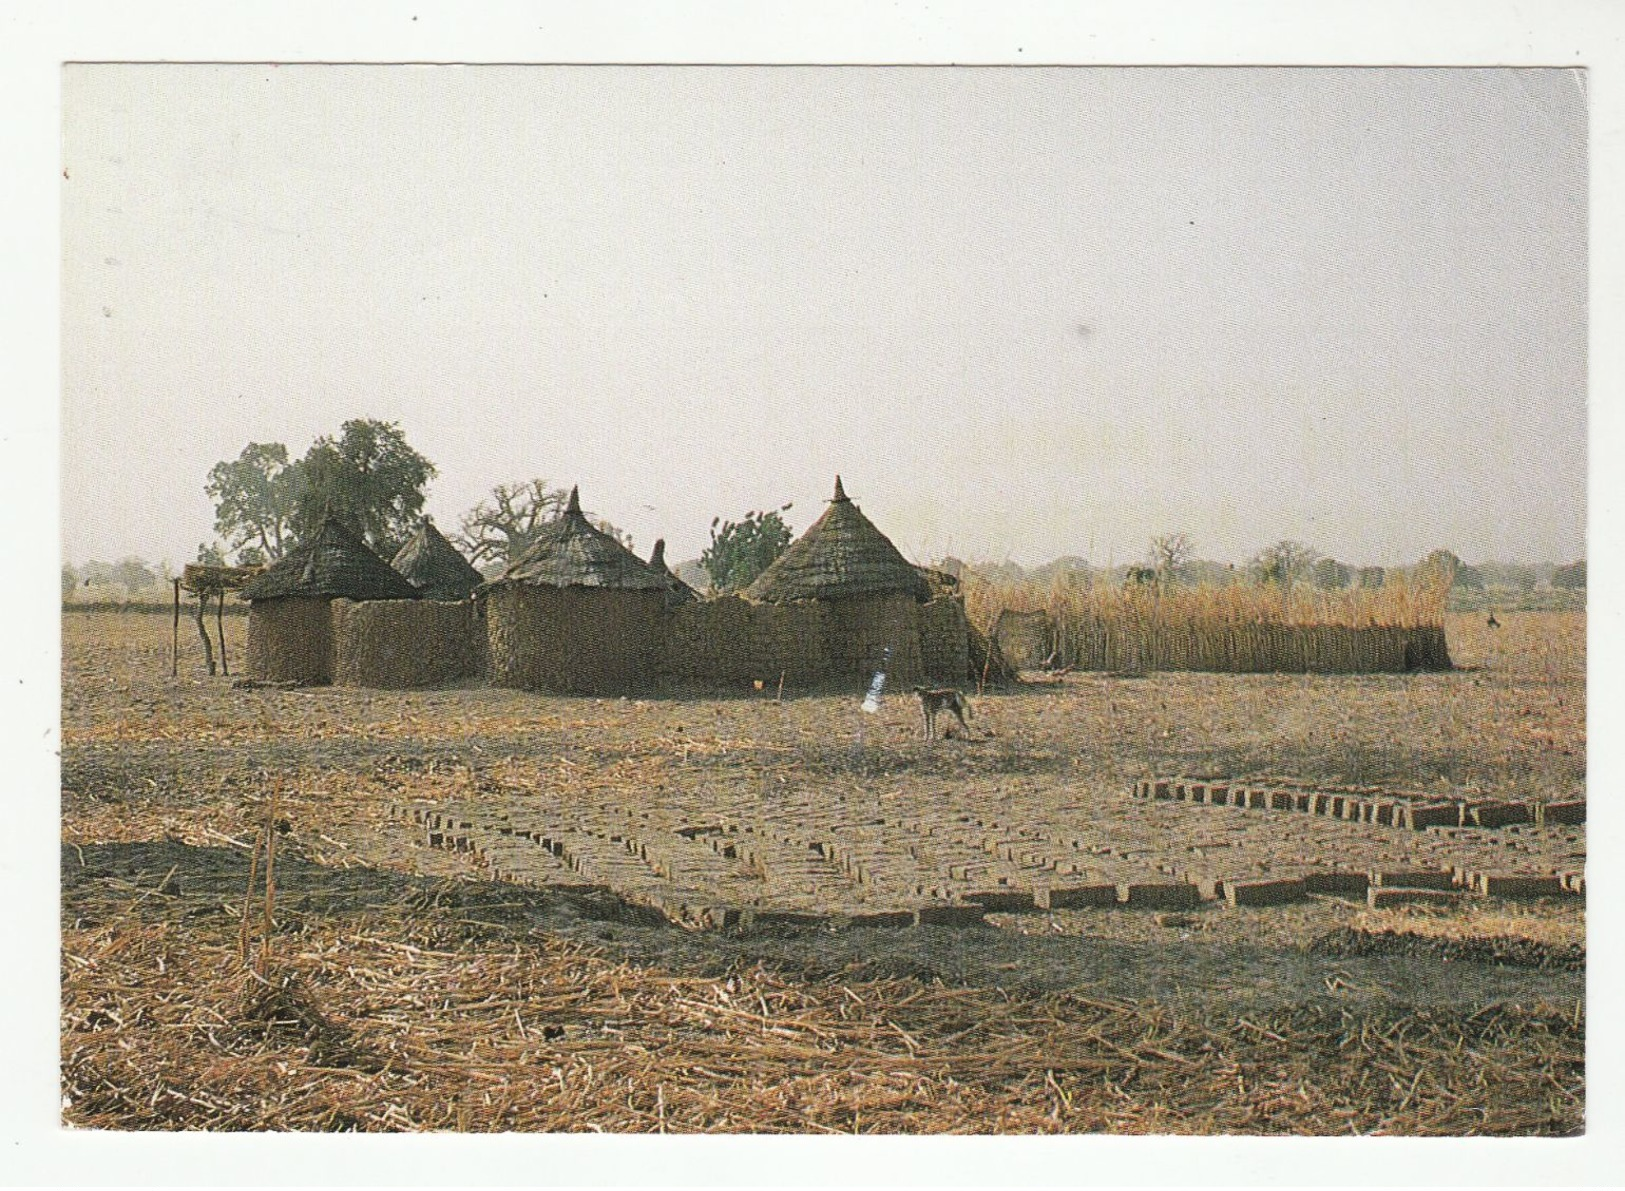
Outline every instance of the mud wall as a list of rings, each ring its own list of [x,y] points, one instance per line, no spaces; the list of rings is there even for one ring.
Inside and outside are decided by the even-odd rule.
[[[334,672],[332,618],[328,598],[290,597],[253,601],[249,614],[247,650],[247,675],[262,681],[295,682],[316,685],[332,683]]]

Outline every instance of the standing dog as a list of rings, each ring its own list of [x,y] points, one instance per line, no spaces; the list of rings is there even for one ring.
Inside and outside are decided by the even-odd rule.
[[[949,710],[959,721],[965,732],[969,732],[967,718],[972,712],[967,699],[959,690],[951,688],[930,689],[922,687],[914,687],[921,703],[925,734],[928,739],[935,739],[935,722],[938,711]]]

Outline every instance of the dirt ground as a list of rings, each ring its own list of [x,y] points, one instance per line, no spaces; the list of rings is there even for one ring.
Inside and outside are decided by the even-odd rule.
[[[251,847],[274,795],[282,881],[276,931],[296,933],[388,908],[399,931],[438,921],[445,946],[581,946],[606,962],[709,979],[761,965],[789,980],[897,980],[1025,996],[1086,995],[1209,1013],[1472,1012],[1494,1003],[1583,1029],[1583,897],[1516,903],[1471,898],[1451,907],[1376,911],[1330,896],[1267,907],[1110,908],[988,913],[981,925],[825,928],[783,917],[759,929],[686,930],[668,920],[662,897],[729,891],[764,910],[891,914],[1019,886],[1034,868],[1079,881],[1238,879],[1338,867],[1438,868],[1492,854],[1537,872],[1583,862],[1584,828],[1511,828],[1464,837],[1131,799],[1134,781],[1153,774],[1284,775],[1316,783],[1374,785],[1450,798],[1562,801],[1585,797],[1585,624],[1583,614],[1504,614],[1497,630],[1475,615],[1450,619],[1454,673],[1383,676],[1069,675],[1060,683],[976,696],[969,735],[926,742],[911,700],[887,696],[876,716],[861,714],[858,693],[665,700],[569,699],[474,687],[431,691],[241,689],[202,672],[197,641],[182,634],[179,677],[170,677],[170,622],[160,614],[65,614],[62,772],[65,983],[79,970],[75,949],[137,927],[205,938],[239,918]],[[451,807],[493,810],[569,842],[573,870],[515,836],[502,857],[438,847],[412,813]],[[1579,1120],[1579,1085],[1570,1077],[1545,1129]],[[243,658],[243,619],[226,619],[229,658]],[[1129,1128],[1123,1121],[1079,1118],[1068,1127]],[[421,1127],[379,1117],[356,1127]],[[717,1127],[701,1112],[687,1127]]]

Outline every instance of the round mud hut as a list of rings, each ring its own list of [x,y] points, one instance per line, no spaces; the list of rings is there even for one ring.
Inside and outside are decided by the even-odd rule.
[[[669,569],[664,558],[664,539],[659,539],[655,543],[648,563],[649,567],[666,578],[668,584],[667,593],[667,607],[673,608],[696,601],[699,597],[697,592]]]
[[[813,605],[823,609],[822,630],[827,675],[831,681],[866,681],[890,651],[888,677],[893,686],[917,683],[924,677],[921,652],[919,606],[933,598],[928,581],[846,495],[839,475],[827,511],[746,590],[746,597],[761,604],[782,606]]]
[[[435,527],[430,517],[424,516],[414,536],[397,553],[391,563],[392,567],[416,587],[422,599],[440,601],[460,601],[468,598],[484,581],[483,576]]]
[[[368,548],[358,537],[330,514],[313,537],[244,585],[240,597],[250,601],[247,653],[248,675],[258,680],[325,684],[333,681],[335,665],[332,602],[337,599],[362,601],[418,599],[417,589]]]
[[[658,572],[610,536],[593,527],[581,511],[578,489],[572,489],[564,515],[542,528],[527,551],[496,578],[484,585],[489,652],[489,674],[492,685],[563,693],[620,694],[647,690],[657,685],[671,580],[663,569]]]

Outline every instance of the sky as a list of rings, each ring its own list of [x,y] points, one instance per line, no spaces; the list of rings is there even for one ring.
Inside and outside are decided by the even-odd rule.
[[[1567,561],[1584,555],[1586,514],[1586,99],[1583,72],[1554,70],[168,66],[72,65],[63,68],[62,545],[66,559],[187,558],[214,536],[206,473],[250,442],[284,442],[294,456],[357,416],[393,421],[438,468],[426,507],[447,530],[499,482],[579,483],[585,507],[677,560],[698,556],[713,519],[784,505],[797,533],[820,513],[838,472],[858,505],[914,560],[1139,560],[1153,534],[1187,532],[1203,557],[1239,562],[1284,537],[1353,563],[1402,564],[1443,546],[1471,561]]]

